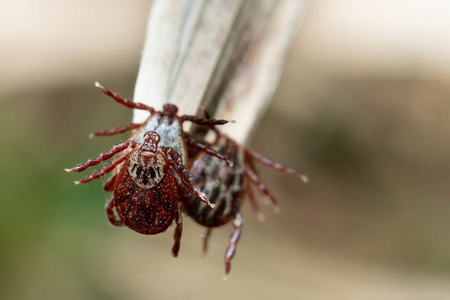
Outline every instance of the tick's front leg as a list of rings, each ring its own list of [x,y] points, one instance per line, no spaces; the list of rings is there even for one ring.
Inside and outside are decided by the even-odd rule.
[[[100,170],[92,172],[89,176],[85,177],[79,181],[75,181],[75,184],[84,184],[91,181],[102,177],[106,174],[112,171],[118,165],[125,161],[128,155],[129,154],[125,153],[117,157],[111,162],[107,164],[104,165]],[[111,182],[107,182],[106,184],[111,185]],[[107,186],[107,188],[111,188],[111,186]]]
[[[85,163],[81,163],[76,166],[72,168],[66,168],[65,171],[68,172],[74,171],[77,172],[81,172],[85,170],[89,167],[94,166],[98,164],[103,161],[107,160],[114,156],[116,154],[125,150],[129,147],[133,147],[137,144],[133,141],[128,141],[124,142],[118,143],[113,146],[111,150],[103,152],[96,158],[91,158]]]
[[[144,123],[129,123],[131,124],[127,124],[123,125],[110,129],[103,130],[94,132],[89,135],[89,139],[95,136],[110,136],[120,134],[129,131],[133,130],[138,129],[143,126]]]

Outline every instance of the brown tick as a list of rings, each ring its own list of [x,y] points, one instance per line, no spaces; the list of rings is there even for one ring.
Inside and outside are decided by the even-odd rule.
[[[199,152],[193,159],[190,172],[199,188],[215,206],[211,206],[198,202],[193,195],[186,195],[182,201],[184,211],[197,223],[208,228],[203,240],[203,252],[206,253],[208,242],[212,229],[224,225],[232,220],[233,229],[225,255],[225,274],[230,273],[231,261],[235,254],[237,244],[241,234],[243,221],[240,209],[244,198],[247,194],[253,209],[262,220],[264,216],[260,210],[253,193],[251,184],[255,185],[262,193],[269,197],[273,205],[278,209],[277,202],[259,178],[255,170],[254,160],[284,173],[295,176],[307,182],[307,177],[295,170],[274,162],[255,152],[241,146],[227,136],[215,130],[217,137],[212,147],[233,162],[234,168],[228,167],[224,162],[215,160],[210,157]]]
[[[111,162],[105,165],[99,170],[75,183],[85,183],[97,179],[114,170],[113,175],[104,185],[104,191],[113,192],[113,196],[106,206],[108,219],[115,226],[126,226],[133,230],[143,234],[157,234],[166,230],[175,218],[176,226],[174,237],[175,242],[172,249],[173,254],[177,257],[182,231],[182,219],[178,205],[181,195],[185,195],[186,191],[210,206],[214,206],[200,190],[194,182],[185,164],[188,163],[186,143],[206,153],[231,163],[226,157],[209,148],[205,144],[182,130],[182,122],[187,121],[202,125],[224,124],[229,121],[203,119],[188,115],[177,116],[177,106],[169,104],[164,105],[163,111],[158,111],[144,104],[125,99],[96,83],[104,92],[118,102],[130,108],[141,109],[149,111],[150,115],[144,123],[138,124],[131,123],[108,130],[94,132],[90,136],[109,136],[133,130],[133,134],[128,141],[115,144],[111,150],[103,152],[96,158],[90,158],[86,163],[82,163],[70,169],[64,169],[68,172],[80,172],[103,161],[108,160],[116,154],[122,153]],[[178,177],[174,177],[171,166]]]

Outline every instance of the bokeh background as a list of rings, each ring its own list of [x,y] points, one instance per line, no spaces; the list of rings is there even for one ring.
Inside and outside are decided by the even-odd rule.
[[[63,170],[107,149],[114,143],[127,137],[87,139],[88,133],[129,122],[133,113],[120,105],[115,105],[93,85],[96,80],[125,96],[132,97],[150,4],[146,1],[113,1],[22,0],[2,2],[0,13],[0,112],[1,119],[0,294],[1,299],[368,299],[442,299],[450,296],[450,162],[449,151],[450,121],[450,2],[443,0],[313,1],[296,37],[279,89],[260,125],[252,144],[253,149],[268,157],[304,171],[311,178],[308,185],[263,167],[259,168],[265,181],[281,204],[281,214],[274,214],[270,206],[264,207],[266,221],[260,223],[245,204],[245,227],[228,281],[223,283],[223,256],[231,229],[229,225],[213,232],[210,250],[206,257],[200,257],[202,229],[186,217],[180,255],[176,260],[170,254],[173,228],[158,236],[142,236],[127,229],[109,226],[103,205],[109,196],[101,190],[102,180],[83,186],[73,185],[81,174],[66,174]]]

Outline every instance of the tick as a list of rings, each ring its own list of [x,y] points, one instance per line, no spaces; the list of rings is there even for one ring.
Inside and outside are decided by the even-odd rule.
[[[200,152],[194,157],[190,169],[190,173],[194,178],[197,185],[214,206],[210,206],[199,202],[191,195],[187,195],[182,199],[183,209],[195,222],[207,228],[203,241],[203,253],[207,252],[208,241],[213,228],[224,225],[232,221],[233,230],[225,254],[225,275],[229,274],[231,267],[231,261],[236,252],[236,247],[242,232],[243,221],[240,209],[245,196],[248,195],[252,207],[261,220],[264,216],[260,210],[257,202],[252,191],[252,185],[256,186],[260,191],[270,199],[277,209],[277,201],[262,182],[256,172],[254,162],[256,161],[279,171],[299,178],[305,182],[309,181],[306,176],[293,169],[272,161],[240,145],[227,136],[214,129],[216,133],[216,139],[212,146],[219,153],[227,157],[234,165],[231,169],[225,162],[211,159],[211,157]]]

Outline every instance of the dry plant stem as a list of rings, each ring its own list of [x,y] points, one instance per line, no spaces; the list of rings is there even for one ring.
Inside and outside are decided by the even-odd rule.
[[[229,35],[230,30],[238,13],[242,0],[158,0],[153,3],[150,15],[142,58],[134,95],[134,101],[141,102],[159,109],[166,103],[172,103],[177,105],[181,114],[188,114],[195,115],[202,104],[204,93],[207,88]],[[143,121],[147,115],[135,110],[133,122],[138,123]]]
[[[249,8],[245,11],[252,16],[252,23],[250,23],[253,32],[246,42],[247,46],[240,55],[240,61],[234,65],[222,90],[218,99],[219,104],[214,117],[236,120],[240,130],[227,126],[220,129],[226,134],[242,145],[247,146],[259,121],[270,102],[275,92],[285,64],[288,52],[297,28],[307,8],[307,1],[293,0],[264,0],[260,1],[252,0],[247,2]],[[255,3],[259,4],[259,10],[255,10]],[[255,17],[255,11],[259,14]]]
[[[208,108],[218,106],[215,117],[237,120],[237,124],[222,126],[222,130],[238,142],[246,145],[273,95],[282,72],[288,50],[297,25],[304,11],[306,1],[296,0],[155,0],[150,14],[140,68],[135,90],[134,100],[159,109],[167,102],[177,105],[181,114],[197,114],[201,107]],[[147,118],[147,113],[136,110],[134,116],[133,123],[141,123]],[[184,130],[190,130],[187,123]]]

